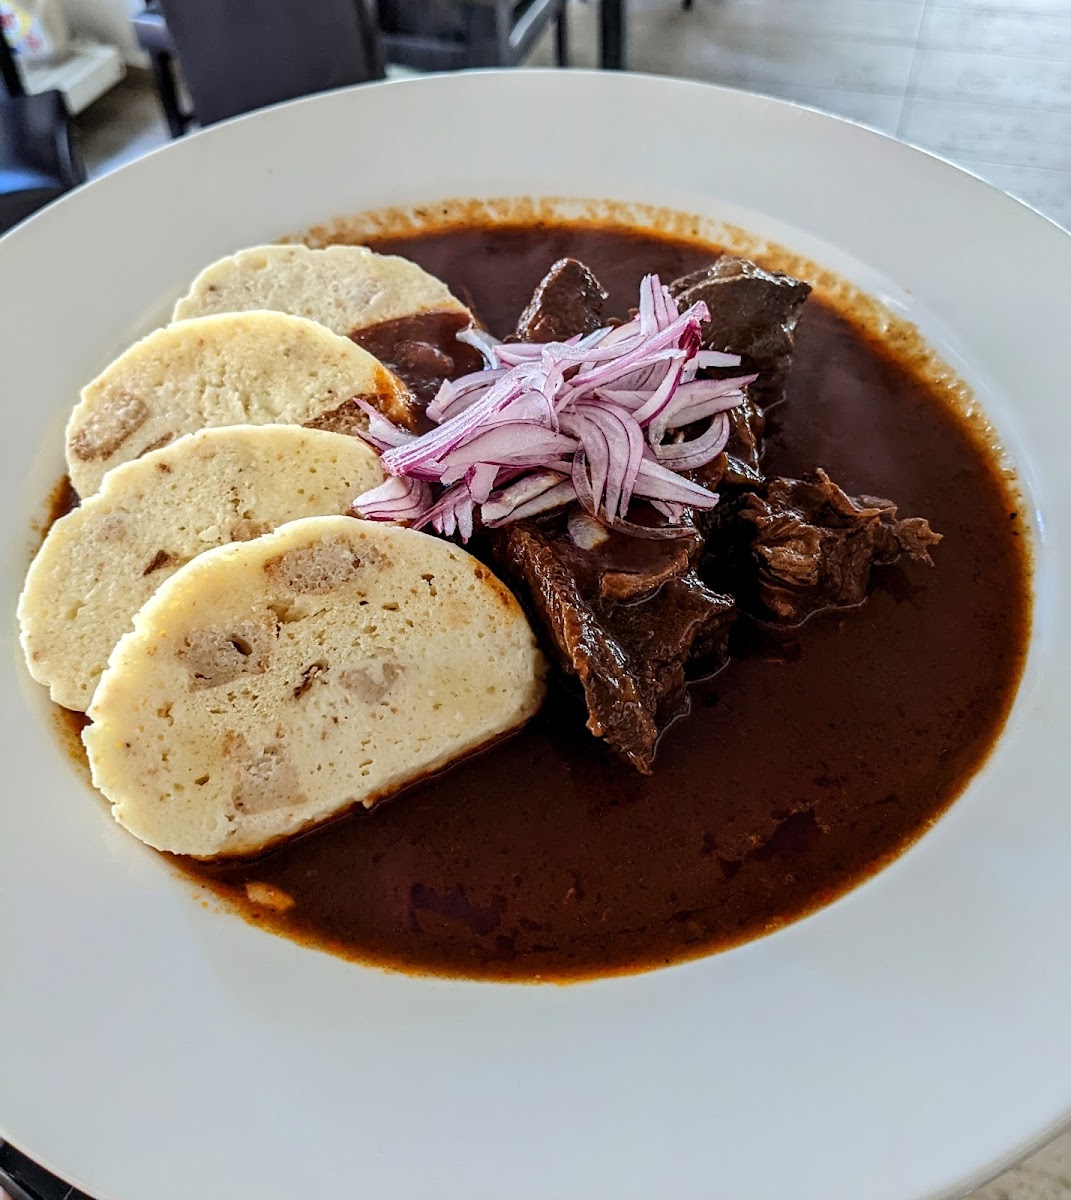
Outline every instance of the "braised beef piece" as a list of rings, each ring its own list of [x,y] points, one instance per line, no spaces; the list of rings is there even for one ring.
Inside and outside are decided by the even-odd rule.
[[[718,508],[719,552],[708,557],[708,574],[721,586],[730,586],[743,607],[754,615],[779,623],[795,624],[824,609],[856,605],[865,599],[873,565],[888,565],[903,555],[931,565],[930,548],[942,539],[922,517],[898,519],[896,506],[889,500],[871,496],[850,497],[822,470],[802,479],[772,478],[761,489],[739,493]]]
[[[699,481],[714,488],[723,480],[729,484],[751,486],[762,481],[761,458],[765,421],[763,409],[782,400],[794,346],[795,331],[811,286],[782,273],[768,271],[747,260],[725,254],[709,266],[673,281],[668,287],[682,311],[696,302],[705,301],[711,316],[703,331],[703,347],[741,355],[742,367],[725,373],[758,373],[758,379],[747,387],[745,403],[729,413],[731,432],[726,451],[704,471]]]
[[[700,300],[707,304],[712,319],[704,331],[704,344],[707,348],[743,355],[752,368],[768,372],[793,353],[795,331],[805,302],[811,290],[810,285],[779,272],[771,272],[746,259],[723,255],[706,267],[673,281],[668,287],[682,311]]]
[[[603,326],[602,309],[607,293],[592,273],[583,263],[571,258],[563,258],[552,265],[537,287],[529,303],[518,320],[514,336],[515,340],[533,343],[546,343],[565,340],[577,334],[586,335]]]
[[[563,669],[581,682],[588,711],[588,729],[618,751],[641,773],[650,774],[660,731],[688,707],[684,666],[695,656],[711,671],[724,663],[727,657],[728,635],[735,613],[733,599],[709,590],[692,570],[703,541],[694,530],[680,539],[650,540],[613,533],[590,550],[576,544],[561,516],[518,522],[493,534],[493,553],[507,575],[526,597]]]

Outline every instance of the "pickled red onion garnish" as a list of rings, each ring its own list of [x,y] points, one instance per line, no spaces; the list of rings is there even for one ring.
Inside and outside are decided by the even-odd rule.
[[[739,356],[700,349],[701,325],[710,315],[701,301],[682,314],[656,275],[641,282],[637,316],[625,324],[550,344],[499,343],[485,332],[468,330],[458,336],[480,349],[487,368],[443,384],[426,412],[437,427],[419,437],[399,428],[359,400],[371,423],[366,438],[382,451],[381,463],[390,478],[354,501],[353,510],[366,519],[405,522],[469,540],[478,516],[486,527],[495,527],[576,501],[594,520],[639,536],[662,536],[671,531],[626,520],[632,501],[647,500],[673,525],[679,525],[687,508],[713,508],[719,497],[682,474],[709,463],[724,449],[729,435],[728,411],[741,403],[754,374],[723,379],[697,379],[700,369],[740,366]]]

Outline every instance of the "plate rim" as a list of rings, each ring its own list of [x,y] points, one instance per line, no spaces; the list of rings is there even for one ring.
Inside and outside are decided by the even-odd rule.
[[[373,89],[428,87],[432,83],[438,86],[441,80],[427,78],[416,80],[394,80],[372,85],[362,85],[356,89],[344,89],[276,106],[258,113],[246,114],[192,136],[200,139],[213,137],[248,122],[262,122],[274,119],[274,114],[304,106],[316,106],[359,91],[366,94]],[[75,211],[72,205],[84,203],[84,193],[80,191],[59,200],[38,214],[0,241],[0,263],[8,253],[8,247],[16,237],[23,239],[38,227],[44,229],[58,211]],[[880,130],[874,130],[863,123],[830,116],[810,106],[763,96],[751,98],[776,107],[794,109],[857,128],[894,146],[906,145]],[[655,76],[632,76],[633,79],[657,81],[660,86],[668,83],[674,85],[724,93],[731,96],[741,94],[735,89],[714,85],[703,84],[696,81],[668,80]],[[160,148],[144,158],[125,165],[111,175],[95,181],[86,188],[86,192],[105,183],[106,179],[121,176],[132,178],[128,172],[137,172],[142,169],[147,159],[159,157],[163,152],[172,150],[173,146],[169,145]],[[975,181],[972,187],[981,182],[990,191],[1004,197],[1005,193],[938,155],[912,147],[915,152]],[[1051,1131],[1071,1122],[1071,1104],[1047,1133],[1039,1133],[1031,1145],[1043,1144]],[[1012,198],[1013,202],[1043,221],[1062,235],[1067,236],[1066,231],[1055,222],[1041,214],[1022,201]],[[587,72],[569,71],[570,76],[603,79],[599,72]],[[1001,1165],[1014,1160],[1020,1155],[1021,1146],[1000,1158]],[[464,73],[469,78],[476,76],[489,76],[497,78],[506,73],[491,71]],[[978,1179],[983,1181],[1001,1170],[999,1166],[992,1170],[992,1163]],[[525,72],[531,76],[557,76],[557,71]],[[107,1193],[101,1193],[98,1187],[98,1200],[108,1200]],[[950,1196],[953,1192],[931,1193],[935,1196],[941,1194]],[[798,927],[798,923],[788,928],[788,932]],[[858,887],[850,895],[858,894]],[[22,1148],[17,1138],[13,1141]],[[5,1119],[0,1114],[0,1123]],[[974,1186],[973,1182],[963,1186]]]

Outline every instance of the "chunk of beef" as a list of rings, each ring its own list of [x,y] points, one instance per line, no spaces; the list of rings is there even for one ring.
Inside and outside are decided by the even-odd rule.
[[[758,373],[758,379],[747,387],[745,403],[730,413],[731,431],[726,451],[708,468],[704,482],[716,486],[721,482],[751,487],[763,479],[760,465],[765,421],[763,409],[783,399],[795,338],[795,331],[811,286],[784,274],[768,271],[747,260],[725,255],[709,266],[674,281],[668,286],[681,311],[697,302],[706,302],[711,320],[703,327],[704,348],[741,355],[743,372]]]
[[[804,304],[811,290],[809,285],[780,272],[771,272],[746,259],[723,255],[710,265],[674,281],[668,286],[681,311],[699,301],[705,302],[710,312],[710,322],[704,331],[704,345],[708,348],[745,356],[753,369],[770,372],[793,353],[795,332]]]
[[[561,666],[580,681],[589,714],[588,729],[624,756],[639,772],[650,773],[660,731],[687,707],[684,666],[697,655],[709,669],[722,665],[727,655],[728,635],[735,613],[732,599],[707,589],[692,569],[703,540],[694,531],[679,539],[655,541],[612,533],[597,545],[578,546],[559,519],[519,522],[496,532],[493,545],[496,558],[514,582],[520,584]]]
[[[515,339],[523,342],[546,343],[565,340],[577,334],[586,335],[600,328],[603,324],[602,309],[607,293],[593,274],[583,263],[571,258],[563,258],[552,265],[535,290],[531,300],[520,316],[515,331]]]
[[[942,539],[923,518],[898,518],[896,506],[888,500],[871,496],[850,497],[821,470],[803,479],[773,478],[761,490],[744,492],[728,502],[718,516],[718,525],[726,540],[711,559],[713,579],[728,580],[742,605],[754,614],[779,623],[794,624],[823,609],[857,605],[866,597],[872,566],[890,564],[903,555],[931,565],[930,548]]]

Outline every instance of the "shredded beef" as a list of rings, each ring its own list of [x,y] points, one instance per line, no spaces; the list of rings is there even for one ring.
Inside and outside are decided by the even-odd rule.
[[[747,612],[778,623],[795,624],[824,609],[856,605],[865,599],[873,566],[890,564],[903,555],[930,565],[930,548],[942,539],[922,517],[900,518],[892,501],[872,496],[849,497],[822,469],[803,479],[773,478],[759,490],[743,492],[720,507],[717,517],[721,555],[708,559],[711,577],[731,589]]]

